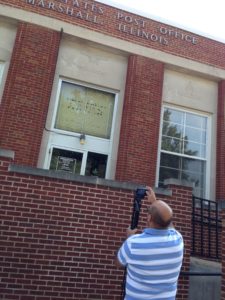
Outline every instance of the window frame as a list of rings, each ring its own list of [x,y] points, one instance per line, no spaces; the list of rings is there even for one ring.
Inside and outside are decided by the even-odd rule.
[[[2,83],[3,77],[5,66],[5,62],[4,61],[0,61],[0,86]]]
[[[96,85],[60,77],[58,81],[54,105],[52,112],[51,120],[49,125],[48,134],[48,138],[47,145],[44,157],[43,168],[49,169],[51,160],[52,152],[53,148],[58,148],[76,152],[80,152],[83,153],[83,160],[85,160],[85,164],[82,163],[82,170],[81,175],[84,175],[86,166],[88,152],[92,152],[100,154],[103,154],[108,156],[105,178],[108,179],[112,179],[111,172],[112,162],[111,155],[112,157],[113,142],[115,131],[116,118],[116,114],[118,107],[118,92],[112,89],[104,88],[97,86]],[[55,124],[60,98],[61,87],[63,82],[65,82],[93,89],[104,92],[107,92],[115,95],[111,129],[110,138],[108,139],[93,136],[89,135],[86,135],[86,140],[88,140],[90,145],[92,142],[94,146],[87,148],[89,147],[85,144],[78,148],[72,147],[68,145],[62,146],[62,144],[55,143],[55,141],[51,141],[51,136],[56,137],[54,138],[62,136],[64,140],[74,138],[78,141],[80,137],[80,133],[73,132],[55,128]],[[107,147],[107,151],[105,150]]]
[[[209,113],[200,111],[196,111],[196,110],[184,107],[179,107],[175,105],[163,104],[162,106],[160,120],[160,131],[158,145],[157,165],[156,180],[155,184],[157,188],[159,185],[160,162],[162,152],[165,153],[185,158],[189,158],[204,161],[206,162],[206,170],[205,183],[204,198],[208,198],[210,194],[210,176],[211,154],[211,147],[210,149],[211,144],[212,124],[212,117]],[[201,158],[202,157],[196,156],[196,157],[180,153],[167,151],[161,149],[162,143],[162,136],[164,109],[171,109],[179,111],[185,113],[190,113],[199,116],[206,117],[207,119],[206,134],[206,152],[205,159]]]
[[[5,62],[0,60],[0,104],[2,100],[2,96],[4,87],[4,82],[5,80],[4,75],[6,64]]]
[[[111,131],[110,138],[108,139],[103,138],[95,136],[97,137],[94,138],[97,138],[105,140],[111,140],[112,137],[114,133],[113,128],[114,130],[115,118],[115,111],[117,108],[118,97],[118,93],[112,90],[108,89],[100,88],[94,85],[83,83],[77,81],[60,78],[59,78],[55,104],[52,119],[51,126],[51,130],[57,132],[61,134],[76,136],[80,136],[80,133],[77,133],[60,129],[54,127],[55,125],[60,98],[60,94],[63,81],[64,82],[81,86],[93,89],[104,92],[107,92],[115,95],[114,101],[115,100],[114,104]]]

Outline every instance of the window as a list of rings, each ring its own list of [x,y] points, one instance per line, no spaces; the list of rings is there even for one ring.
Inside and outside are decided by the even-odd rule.
[[[73,151],[66,150],[57,148],[53,148],[52,153],[50,164],[50,169],[53,170],[65,171],[71,173],[79,175],[84,174],[87,176],[96,176],[101,178],[105,178],[107,162],[107,155],[96,153],[89,152],[85,153]],[[85,157],[85,162],[84,166],[85,172],[82,171],[82,162]]]
[[[54,170],[76,174],[90,176],[97,176],[103,178],[110,178],[110,168],[113,136],[114,118],[117,99],[117,95],[112,91],[100,89],[96,87],[87,85],[83,85],[76,83],[63,80],[60,80],[56,105],[52,123],[52,128],[48,132],[48,142],[45,163],[44,167]],[[81,136],[84,137],[84,142],[81,142]]]
[[[193,184],[194,188],[194,195],[202,198],[206,197],[206,179],[208,155],[207,150],[209,118],[206,116],[197,114],[187,111],[183,111],[164,106],[163,113],[163,118],[161,134],[161,142],[160,161],[158,181],[158,185],[163,186],[164,179],[173,178],[182,180],[186,180]]]
[[[110,138],[112,122],[114,102],[115,94],[110,93],[79,85],[66,82],[62,82],[58,108],[56,120],[55,124],[55,128],[72,132],[83,133],[94,136],[108,139]]]
[[[76,174],[80,174],[81,168],[81,164],[83,155],[84,154],[71,151],[61,149],[53,148],[51,160],[50,165],[50,169],[54,170],[58,170],[65,171]]]

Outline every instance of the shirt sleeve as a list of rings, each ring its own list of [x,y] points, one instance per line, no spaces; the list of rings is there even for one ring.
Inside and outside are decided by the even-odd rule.
[[[117,254],[117,257],[121,265],[126,266],[130,260],[131,254],[131,237],[127,239],[122,245]]]

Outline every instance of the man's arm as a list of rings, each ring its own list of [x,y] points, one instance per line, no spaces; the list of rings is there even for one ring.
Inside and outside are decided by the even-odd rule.
[[[127,238],[128,238],[133,235],[137,233],[138,229],[136,228],[132,230],[132,229],[129,228],[131,227],[128,227],[126,232],[127,234]],[[124,244],[123,244],[119,250],[119,251],[116,256],[115,263],[115,265],[120,267],[124,267],[124,266],[120,261],[118,258],[118,254],[121,250]]]

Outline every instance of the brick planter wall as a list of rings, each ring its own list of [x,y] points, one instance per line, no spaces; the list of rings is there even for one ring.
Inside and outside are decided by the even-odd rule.
[[[115,253],[125,237],[125,231],[130,222],[133,200],[133,191],[137,186],[130,184],[78,176],[74,177],[67,173],[63,175],[55,172],[12,165],[12,158],[1,157],[0,164],[0,199],[1,205],[0,213],[2,221],[0,251],[1,257],[0,270],[1,278],[0,289],[3,299],[26,300],[52,300],[93,299],[119,299],[123,274],[123,270],[116,268],[114,264]],[[164,192],[158,191],[158,198],[164,199],[173,207],[175,215],[174,224],[183,234],[185,241],[185,249],[184,270],[188,269],[190,249],[190,189],[172,184],[168,186],[172,189],[172,198],[170,195],[171,191]],[[185,299],[188,292],[187,283],[181,278],[177,299]],[[140,229],[145,226],[144,202],[139,225]]]

